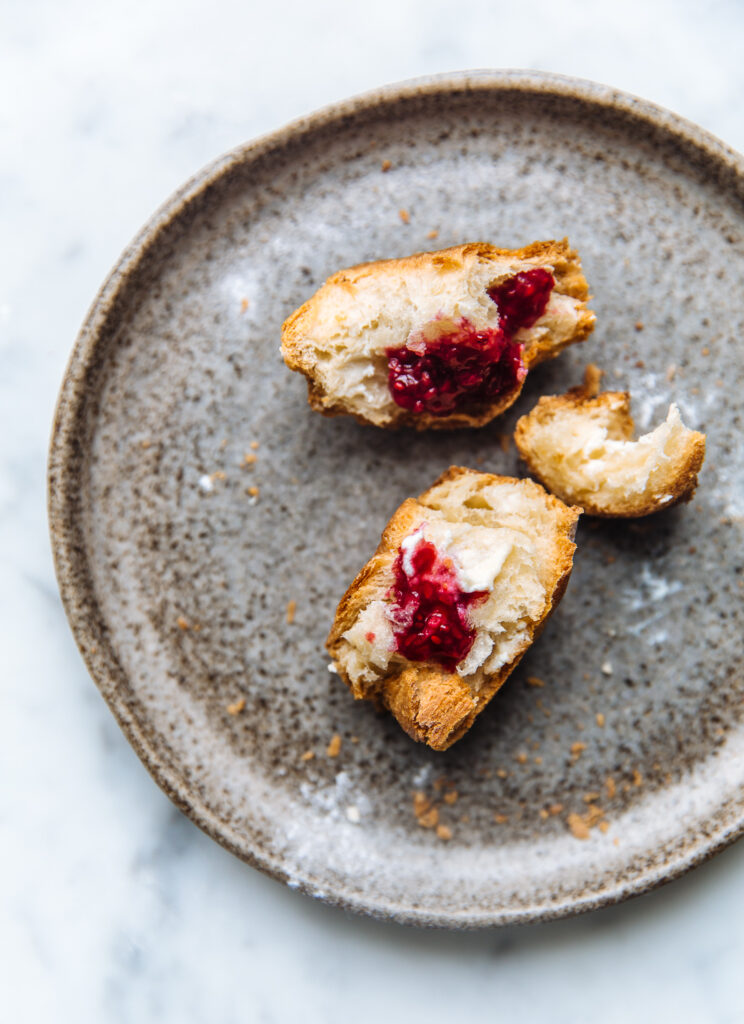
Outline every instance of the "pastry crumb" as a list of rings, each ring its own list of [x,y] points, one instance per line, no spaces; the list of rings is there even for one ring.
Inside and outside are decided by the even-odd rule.
[[[508,816],[504,814],[498,813],[494,813],[493,819],[496,824],[505,824],[508,820]]]
[[[247,488],[247,492],[251,497],[258,498],[260,492],[259,487],[255,486],[250,486],[252,487]]]
[[[547,809],[541,808],[539,811],[539,815],[542,820],[547,820],[549,817],[549,812]]]
[[[140,443],[141,448],[146,449],[148,449],[151,445],[151,441],[148,439],[143,439]]]
[[[595,716],[596,722],[598,727],[603,728],[605,724],[605,715],[599,711]]]
[[[399,218],[404,224],[408,224],[410,221],[410,216],[409,212],[405,209],[400,209],[398,213]]]
[[[571,832],[575,838],[582,840],[588,839],[590,835],[590,831],[583,817],[576,813],[570,813],[567,818],[567,824]]]
[[[352,744],[358,744],[359,742],[359,737],[355,735],[351,735],[350,740]]]
[[[526,681],[530,686],[539,687],[544,687],[545,685],[544,681],[540,678],[536,676],[527,676]]]
[[[637,321],[634,326],[635,326],[635,330],[639,332],[643,330],[644,328],[644,323],[641,321]]]
[[[417,816],[417,820],[420,827],[428,829],[435,828],[439,822],[439,811],[434,805],[430,809]]]
[[[707,356],[711,353],[710,352],[709,348],[706,346],[701,349],[701,355],[703,356]]]
[[[241,465],[245,468],[252,467],[257,462],[257,457],[255,453],[245,453]]]
[[[253,440],[252,442],[251,440],[249,447],[253,450],[255,451],[259,449],[260,445],[260,444],[258,440]]]
[[[582,798],[585,803],[590,803],[594,802],[599,799],[601,793],[597,792],[589,792],[584,794]]]
[[[605,820],[599,822],[598,827],[600,831],[605,835],[609,829],[609,823]]]
[[[436,828],[436,834],[439,839],[445,841],[449,841],[452,837],[452,833],[451,829],[447,826],[443,824],[438,824]]]
[[[334,758],[338,756],[340,752],[342,743],[341,736],[337,733],[332,736],[332,737],[326,749],[326,753],[328,757]]]
[[[512,439],[508,433],[502,433],[498,435],[499,444],[502,450],[505,454],[508,454],[511,444]]]
[[[666,380],[669,382],[673,381],[677,371],[677,368],[675,364],[670,364],[666,372]]]
[[[561,803],[556,803],[548,806],[548,813],[552,816],[559,815],[563,810],[565,806]]]
[[[244,313],[249,309],[250,305],[250,300],[244,297],[241,301],[241,312]]]
[[[640,787],[643,783],[643,777],[638,769],[634,769],[632,773],[632,779],[634,787]]]
[[[571,746],[570,751],[573,759],[576,760],[578,759],[586,748],[586,743],[579,741],[575,741]]]
[[[508,771],[502,768],[498,768],[500,769],[496,769],[496,774],[498,778],[504,779],[508,777]]]
[[[412,797],[414,814],[418,817],[430,809],[432,805],[430,800],[423,791],[419,790],[413,793]]]
[[[287,624],[293,624],[295,617],[297,605],[295,600],[293,599],[288,602],[286,609],[286,620]]]
[[[437,229],[433,229],[428,232],[426,237],[431,240],[436,239],[438,236],[439,232]]]
[[[392,162],[388,159],[384,159],[381,164],[381,171],[384,173],[388,172],[392,167]]]
[[[315,752],[311,749],[307,749],[301,756],[301,760],[305,762],[312,760],[315,756]]]
[[[454,804],[457,800],[459,796],[458,791],[454,789],[452,789],[445,792],[443,799],[446,804],[450,805]]]
[[[183,615],[179,615],[176,620],[177,625],[181,630],[185,631],[190,629],[190,623]]]
[[[240,698],[236,701],[228,705],[226,709],[229,714],[234,716],[240,714],[245,709],[246,703],[245,698]]]
[[[616,784],[614,778],[608,776],[605,781],[605,789],[606,789],[608,798],[611,799],[616,795]]]
[[[515,755],[515,759],[518,763],[522,764],[526,764],[528,760],[527,753],[521,752]]]

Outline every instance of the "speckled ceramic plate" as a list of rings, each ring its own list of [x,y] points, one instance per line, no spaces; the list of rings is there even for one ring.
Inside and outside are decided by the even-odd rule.
[[[123,256],[103,287],[80,334],[63,384],[50,461],[51,523],[60,584],[68,615],[89,669],[135,749],[160,785],[195,822],[234,853],[299,890],[347,907],[410,922],[463,926],[543,919],[615,901],[675,877],[736,837],[744,819],[744,726],[742,722],[744,450],[741,444],[744,367],[744,179],[741,158],[695,127],[655,107],[603,87],[535,73],[484,73],[400,85],[338,105],[229,154],[202,171],[159,211]],[[415,744],[387,717],[352,699],[328,668],[323,646],[335,605],[397,505],[453,463],[519,475],[518,458],[499,441],[539,396],[576,384],[589,359],[605,368],[609,385],[631,389],[638,427],[656,424],[674,398],[689,425],[708,432],[708,455],[694,503],[639,522],[581,523],[573,577],[562,604],[518,671],[465,738],[442,755]],[[517,406],[489,428],[474,432],[396,434],[310,413],[303,380],[285,369],[278,350],[281,321],[337,267],[480,239],[509,246],[566,235],[580,250],[599,322],[591,341],[534,372]],[[418,825],[410,802],[415,789],[435,801],[450,841]],[[335,733],[343,740],[337,757],[325,753]]]

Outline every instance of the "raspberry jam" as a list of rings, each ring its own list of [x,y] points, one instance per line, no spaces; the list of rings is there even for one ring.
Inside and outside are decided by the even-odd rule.
[[[513,340],[513,335],[522,327],[531,327],[544,312],[554,283],[552,275],[540,267],[517,274],[488,292],[499,309],[499,327],[478,329],[464,317],[453,331],[430,340],[419,337],[413,345],[387,349],[389,390],[397,405],[414,413],[426,412],[435,416],[445,416],[463,408],[486,404],[516,388],[527,372],[522,361],[522,345]]]
[[[395,602],[390,614],[392,621],[397,651],[411,661],[434,661],[450,672],[468,655],[475,638],[475,631],[468,623],[467,610],[469,606],[487,596],[488,591],[463,592],[460,588],[451,562],[440,557],[435,546],[420,536],[415,546],[407,552],[401,547],[393,567],[395,581],[389,592]]]
[[[555,281],[551,273],[543,268],[534,268],[528,271],[520,272],[488,291],[489,296],[498,307],[501,327],[508,335],[512,335],[522,328],[531,327],[545,312]]]

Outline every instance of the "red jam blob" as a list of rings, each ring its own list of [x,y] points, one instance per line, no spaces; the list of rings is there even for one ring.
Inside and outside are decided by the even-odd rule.
[[[415,413],[426,412],[435,416],[449,415],[462,407],[488,403],[500,395],[513,389],[523,380],[526,373],[521,357],[522,346],[511,341],[500,328],[477,329],[466,319],[462,319],[456,331],[417,345],[415,351],[407,347],[387,349],[389,389],[396,404]]]
[[[489,289],[488,294],[498,307],[501,327],[508,335],[512,335],[522,328],[531,327],[545,312],[555,281],[552,274],[543,268],[534,268],[527,271],[519,272],[499,285]]]
[[[391,348],[387,349],[389,390],[397,405],[414,413],[426,412],[435,416],[445,416],[464,408],[491,403],[500,396],[514,390],[526,376],[526,369],[522,361],[522,345],[512,339],[519,328],[532,326],[544,313],[554,284],[554,277],[541,267],[515,274],[488,293],[499,309],[499,327],[478,330],[464,317],[454,330],[430,340],[419,337],[413,347]]]
[[[390,614],[392,619],[397,651],[410,661],[434,661],[450,672],[468,655],[475,638],[475,631],[468,623],[467,610],[469,606],[487,596],[488,591],[463,592],[460,588],[451,562],[442,559],[434,545],[421,536],[406,560],[404,550],[400,549],[393,567],[395,580],[390,592],[395,602]],[[408,566],[412,571],[406,572]]]

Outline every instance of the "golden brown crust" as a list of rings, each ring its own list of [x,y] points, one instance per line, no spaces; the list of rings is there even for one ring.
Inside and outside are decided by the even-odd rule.
[[[683,456],[655,490],[646,490],[614,499],[611,504],[601,504],[589,494],[577,495],[567,481],[556,482],[553,478],[548,482],[546,469],[535,453],[532,443],[532,434],[535,428],[549,423],[566,411],[579,412],[588,416],[600,412],[606,419],[608,437],[613,440],[629,441],[633,439],[634,422],[630,413],[630,394],[626,392],[609,392],[597,393],[598,377],[591,374],[596,368],[588,367],[584,385],[557,396],[542,396],[535,407],[517,422],[514,436],[515,444],[530,473],[565,502],[581,502],[585,514],[605,518],[640,518],[689,500],[694,496],[705,454],[706,440],[703,433],[689,431]]]
[[[436,268],[442,271],[462,269],[470,257],[497,261],[506,259],[521,262],[530,262],[537,266],[550,265],[555,281],[555,292],[580,301],[577,320],[571,336],[559,343],[550,337],[533,339],[524,347],[523,360],[528,371],[540,363],[559,354],[566,346],[584,341],[593,331],[596,315],[584,305],[590,296],[577,252],[564,240],[537,241],[518,249],[503,249],[484,242],[470,243],[433,252],[419,252],[406,257],[363,263],[334,273],[316,293],[285,320],[282,328],[281,351],[287,366],[307,377],[308,402],[313,409],[326,416],[351,415],[360,423],[371,422],[363,415],[352,412],[342,401],[335,401],[324,389],[314,374],[314,361],[309,354],[306,342],[307,330],[320,306],[332,290],[341,287],[351,290],[365,277]],[[510,407],[521,393],[523,382],[518,382],[512,390],[481,408],[440,417],[425,413],[416,414],[397,406],[389,422],[384,424],[387,428],[412,427],[418,430],[478,427],[486,424]]]
[[[581,509],[568,507],[533,481],[480,473],[460,467],[451,467],[418,499],[408,498],[394,514],[384,531],[376,552],[358,574],[340,602],[327,643],[327,647],[342,678],[357,699],[370,699],[388,708],[408,735],[436,750],[445,750],[463,736],[509,676],[539,633],[562,597],[570,577],[575,546],[572,540]],[[391,580],[390,570],[402,541],[421,520],[421,514],[440,486],[464,475],[476,478],[485,486],[497,483],[516,483],[534,496],[539,494],[555,523],[556,537],[545,582],[546,604],[540,619],[533,624],[529,640],[515,658],[496,673],[485,677],[476,693],[457,672],[447,672],[436,664],[403,662],[371,684],[355,684],[344,670],[340,657],[344,633],[353,625],[361,611],[375,598],[384,595]]]

